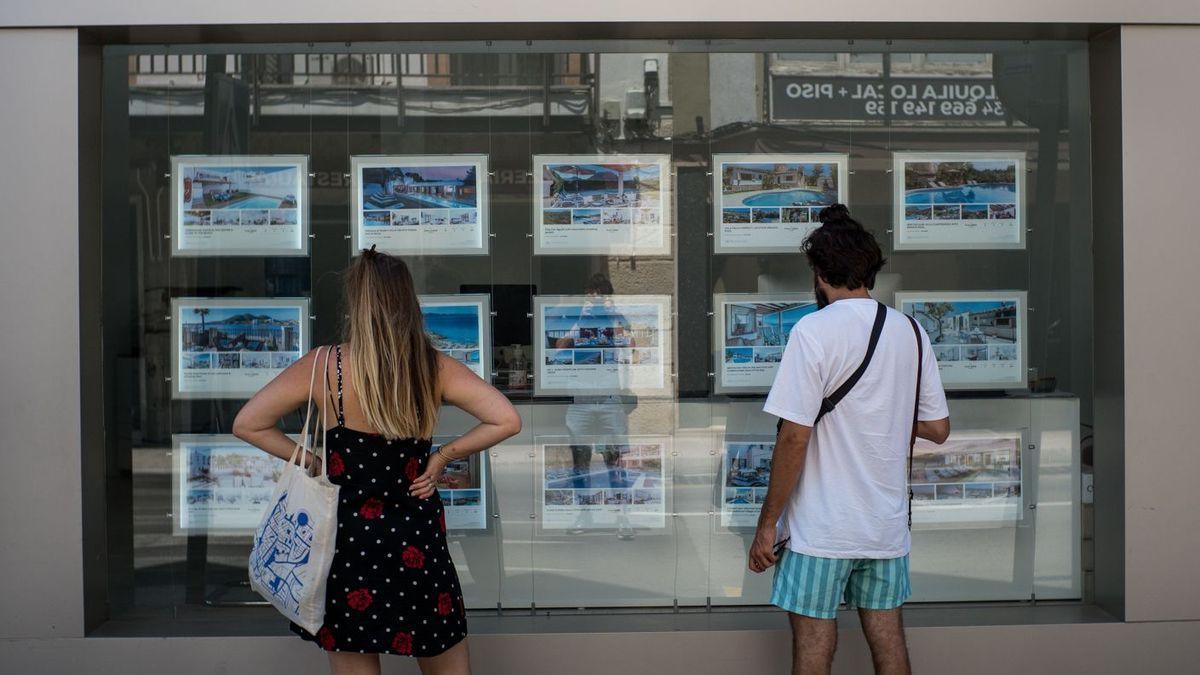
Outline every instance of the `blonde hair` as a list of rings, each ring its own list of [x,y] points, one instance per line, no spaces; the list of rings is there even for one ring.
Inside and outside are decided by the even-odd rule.
[[[374,251],[374,247],[361,253],[345,273],[345,293],[348,311],[344,333],[349,346],[349,369],[353,390],[370,426],[386,438],[431,438],[437,422],[439,399],[437,384],[437,354],[426,334],[419,304],[410,272],[402,259]]]

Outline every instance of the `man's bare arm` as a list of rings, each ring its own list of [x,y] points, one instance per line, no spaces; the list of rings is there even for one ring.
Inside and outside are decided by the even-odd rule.
[[[776,533],[776,524],[793,492],[804,466],[812,427],[797,424],[784,420],[781,426],[772,458],[768,491],[759,517],[756,535],[750,551],[749,568],[756,573],[764,571],[775,563],[774,549]]]
[[[921,438],[940,444],[947,440],[950,430],[950,421],[948,417],[943,419],[928,421],[919,421],[917,424],[916,435]]]

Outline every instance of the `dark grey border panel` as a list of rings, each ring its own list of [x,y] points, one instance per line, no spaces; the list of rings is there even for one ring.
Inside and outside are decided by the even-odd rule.
[[[1120,30],[1113,30],[1091,40],[1089,52],[1092,111],[1092,193],[1094,269],[1102,271],[1093,276],[1094,296],[1097,300],[1094,311],[1095,362],[1094,367],[1095,404],[1094,453],[1095,573],[1096,602],[1113,615],[1125,618],[1125,510],[1124,335],[1123,240],[1122,103]]]

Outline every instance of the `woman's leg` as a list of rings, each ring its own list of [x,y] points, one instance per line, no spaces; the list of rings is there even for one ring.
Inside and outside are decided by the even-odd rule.
[[[381,675],[381,670],[379,654],[374,654],[327,651],[332,675]]]
[[[435,657],[418,658],[418,662],[422,675],[470,675],[469,654],[466,637],[450,649]]]

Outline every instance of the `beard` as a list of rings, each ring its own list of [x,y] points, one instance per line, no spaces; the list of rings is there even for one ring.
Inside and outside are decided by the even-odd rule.
[[[819,285],[819,280],[815,274],[813,282],[815,297],[818,310],[822,309],[830,304],[827,296]]]

